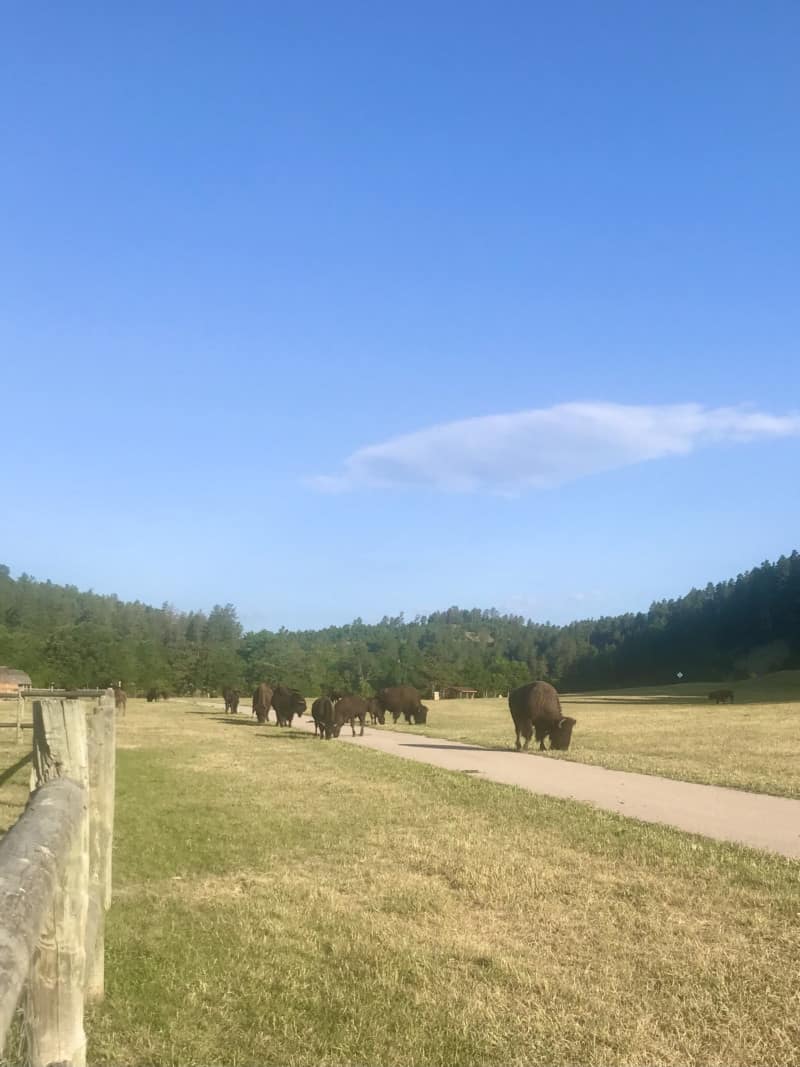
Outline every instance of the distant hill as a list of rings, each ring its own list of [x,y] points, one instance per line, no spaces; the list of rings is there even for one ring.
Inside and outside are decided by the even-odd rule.
[[[558,627],[487,609],[452,608],[406,621],[403,616],[312,631],[243,632],[233,605],[215,605],[210,612],[178,612],[167,603],[159,608],[40,581],[25,574],[12,578],[8,567],[0,567],[0,662],[28,672],[36,685],[89,686],[119,681],[133,693],[153,686],[175,693],[218,690],[227,684],[247,690],[261,680],[286,682],[310,694],[330,689],[368,692],[386,684],[411,683],[423,690],[461,684],[494,695],[533,678],[547,679],[563,690],[580,691],[675,684],[680,673],[686,687],[753,678],[800,669],[800,555],[795,551],[728,581],[651,605],[648,612],[592,619]]]

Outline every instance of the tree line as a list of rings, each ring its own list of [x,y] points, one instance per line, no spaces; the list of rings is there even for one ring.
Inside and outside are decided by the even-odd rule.
[[[686,681],[736,680],[783,668],[800,667],[800,555],[795,551],[773,563],[766,562],[737,578],[652,604],[648,611],[579,621],[561,627],[491,610],[453,608],[408,620],[401,614],[370,625],[358,619],[347,625],[302,631],[244,631],[232,604],[214,606],[210,612],[180,612],[167,603],[158,608],[36,579],[24,573],[13,579],[7,566],[0,566],[0,663],[26,670],[36,686],[102,686],[119,681],[133,694],[152,688],[178,694],[221,691],[226,685],[248,691],[261,681],[283,682],[310,694],[328,690],[370,693],[386,685],[413,684],[423,692],[459,684],[493,696],[531,679],[546,679],[562,690],[575,691],[673,682],[680,672]]]

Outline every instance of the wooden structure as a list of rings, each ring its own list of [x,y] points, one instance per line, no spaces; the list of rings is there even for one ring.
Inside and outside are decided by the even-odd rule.
[[[0,666],[0,694],[5,695],[7,694],[16,696],[20,689],[30,688],[32,683],[30,677],[23,671],[5,666]]]
[[[18,1004],[22,1004],[29,1066],[86,1067],[86,1041],[83,1025],[84,999],[101,1000],[104,990],[104,921],[111,899],[111,872],[115,771],[115,722],[113,690],[75,695],[50,692],[33,700],[33,749],[31,795],[24,813],[0,841],[0,1045],[4,1045]]]
[[[5,721],[0,721],[0,728],[16,728],[16,744],[22,744],[22,730],[33,729],[33,722],[25,719],[26,700],[30,702],[33,698],[42,696],[51,697],[59,695],[72,698],[83,697],[96,697],[104,694],[106,690],[71,690],[37,689],[29,687],[18,687],[12,690],[0,691],[0,710],[12,700],[16,715],[15,720]]]
[[[473,699],[477,696],[478,690],[459,686],[445,686],[442,690],[442,699]]]

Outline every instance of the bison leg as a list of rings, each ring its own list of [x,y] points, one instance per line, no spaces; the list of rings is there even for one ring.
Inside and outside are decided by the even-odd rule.
[[[356,736],[355,723],[355,715],[354,717],[350,719],[351,730],[352,732],[352,736]]]
[[[365,720],[366,716],[362,716],[360,719],[360,731],[359,736],[364,736]]]

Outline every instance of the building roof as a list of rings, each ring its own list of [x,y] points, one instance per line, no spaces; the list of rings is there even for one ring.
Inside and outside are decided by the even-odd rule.
[[[0,666],[0,688],[4,689],[15,688],[22,686],[31,686],[32,682],[30,676],[23,671],[5,666]]]

